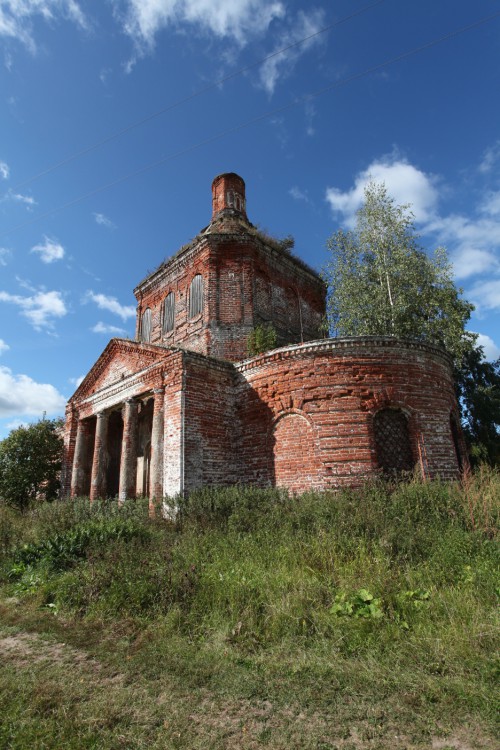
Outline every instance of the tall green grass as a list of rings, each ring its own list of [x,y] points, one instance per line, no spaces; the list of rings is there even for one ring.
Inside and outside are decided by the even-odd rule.
[[[116,624],[125,620],[135,622],[141,668],[154,674],[167,667],[189,680],[206,680],[224,690],[242,690],[248,678],[248,690],[271,694],[285,683],[316,702],[332,698],[333,685],[349,693],[409,695],[413,701],[456,713],[472,711],[492,721],[494,672],[492,657],[496,644],[498,589],[498,551],[496,540],[500,494],[500,477],[495,471],[484,469],[461,484],[413,481],[397,485],[377,483],[358,490],[294,496],[277,489],[243,487],[203,489],[180,501],[175,520],[149,516],[146,502],[90,504],[87,499],[39,506],[21,518],[7,508],[0,508],[0,583],[4,594],[51,610],[61,617]],[[254,678],[241,677],[249,664]],[[239,677],[235,688],[228,664]]]
[[[293,496],[281,490],[246,487],[204,489],[181,501],[176,521],[149,518],[146,502],[138,501],[119,506],[114,501],[90,504],[87,499],[41,505],[22,519],[6,508],[1,509],[0,524],[3,578],[19,593],[34,574],[40,584],[27,586],[44,603],[84,615],[149,617],[158,614],[174,616],[180,630],[196,637],[206,637],[216,632],[248,644],[269,644],[286,637],[334,637],[341,631],[378,632],[405,622],[415,624],[435,610],[442,586],[460,589],[464,597],[472,589],[490,603],[495,593],[493,578],[496,546],[494,539],[500,482],[498,474],[484,469],[464,485],[414,481],[403,485],[372,484],[361,490]],[[352,602],[362,588],[378,602],[378,611],[349,611]]]

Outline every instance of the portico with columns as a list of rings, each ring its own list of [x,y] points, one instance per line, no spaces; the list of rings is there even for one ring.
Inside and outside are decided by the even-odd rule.
[[[164,388],[155,388],[152,393],[147,393],[137,398],[130,398],[114,407],[99,412],[94,416],[80,419],[76,417],[76,434],[70,490],[71,497],[88,496],[93,500],[117,495],[120,502],[138,496],[146,496],[152,499],[163,497],[163,437],[164,422],[163,418]]]
[[[164,445],[167,444],[174,464],[180,462],[174,458],[181,449],[174,435],[180,436],[180,430],[172,430],[165,438],[164,406],[165,402],[165,380],[171,389],[175,379],[166,374],[171,367],[172,352],[132,341],[113,339],[67,405],[66,417],[65,463],[63,477],[63,490],[72,497],[89,496],[92,501],[99,498],[116,497],[121,501],[138,496],[146,496],[153,500],[180,491],[180,476],[173,483],[171,474],[167,487],[164,480]],[[174,352],[174,359],[179,360],[179,352]],[[178,400],[172,392],[174,404]],[[124,367],[128,361],[128,372]]]
[[[113,338],[67,405],[62,486],[64,495],[72,497],[89,496],[92,502],[99,498],[116,497],[121,502],[140,496],[148,497],[152,505],[167,496],[172,497],[208,482],[237,481],[236,460],[236,425],[231,394],[234,386],[235,372],[231,364],[178,348],[169,348]]]

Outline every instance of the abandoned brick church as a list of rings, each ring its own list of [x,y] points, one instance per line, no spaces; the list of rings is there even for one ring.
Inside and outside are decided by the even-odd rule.
[[[281,486],[298,491],[358,484],[382,471],[411,470],[417,465],[424,476],[457,477],[465,459],[449,358],[442,349],[420,342],[387,337],[320,338],[327,291],[321,277],[279,243],[259,232],[247,219],[244,181],[233,172],[216,177],[212,185],[212,217],[209,226],[136,286],[137,319],[135,340],[113,338],[67,404],[63,488],[65,495],[116,496],[123,500],[140,494],[156,498],[184,493],[204,485],[246,483]],[[247,340],[256,325],[271,324],[276,331],[278,348],[248,359]]]

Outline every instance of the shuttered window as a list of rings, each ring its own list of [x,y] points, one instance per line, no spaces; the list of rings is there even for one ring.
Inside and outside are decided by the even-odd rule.
[[[201,314],[203,307],[203,277],[199,274],[193,278],[190,286],[189,299],[189,317],[192,318]]]
[[[175,312],[175,296],[173,292],[170,292],[165,299],[164,303],[163,322],[163,334],[167,334],[174,330]]]
[[[142,314],[141,325],[141,341],[146,343],[150,342],[151,336],[151,311],[148,307]]]

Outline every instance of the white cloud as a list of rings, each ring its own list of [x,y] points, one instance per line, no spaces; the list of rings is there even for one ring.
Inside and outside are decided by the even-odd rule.
[[[116,225],[107,217],[103,214],[94,212],[93,215],[95,220],[97,224],[105,227],[111,229],[115,229]]]
[[[13,430],[20,428],[18,427],[27,427],[29,423],[18,419],[14,419],[6,424],[5,427],[8,431]]]
[[[8,164],[0,160],[0,178],[4,179],[8,179],[10,174],[10,170]]]
[[[320,8],[307,13],[300,10],[294,23],[279,35],[275,50],[283,50],[264,62],[260,69],[260,83],[269,94],[273,93],[279,78],[289,75],[300,56],[314,46],[322,42],[321,37],[315,36],[320,30],[324,24],[324,11]],[[311,36],[312,38],[291,49],[285,48]]]
[[[3,0],[0,4],[0,36],[15,39],[25,45],[33,54],[36,50],[36,45],[33,35],[33,21],[37,16],[42,18],[45,22],[52,24],[60,18],[71,21],[82,28],[88,28],[88,21],[76,0]]]
[[[30,253],[39,253],[42,261],[47,264],[60,260],[64,257],[65,251],[62,245],[56,241],[44,236],[44,240],[43,244],[36,245],[31,249]]]
[[[32,196],[19,193],[16,193],[10,189],[0,198],[1,202],[11,201],[24,204],[30,209],[37,204],[36,200]]]
[[[10,347],[6,342],[1,339],[0,340],[0,355],[4,352],[9,350],[10,348]]]
[[[316,109],[314,105],[311,101],[306,101],[305,105],[306,127],[306,133],[310,138],[316,133],[315,129],[313,125],[314,118],[316,114]]]
[[[91,330],[95,333],[110,334],[124,334],[127,332],[123,329],[115,326],[105,324],[99,321]]]
[[[491,172],[496,164],[500,159],[500,140],[498,140],[494,145],[490,147],[484,152],[483,157],[479,165],[479,171],[485,174]]]
[[[494,253],[484,250],[472,247],[465,246],[455,251],[452,255],[452,261],[455,275],[457,279],[464,279],[475,275],[479,275],[499,266],[499,262]]]
[[[11,256],[11,252],[8,248],[0,247],[0,266],[6,266],[7,264],[7,259]]]
[[[266,31],[273,20],[281,18],[285,15],[285,4],[280,0],[123,0],[115,4],[126,7],[121,16],[124,31],[133,39],[138,55],[142,55],[154,47],[156,35],[163,29],[171,25],[190,24],[202,32],[212,34],[217,37],[229,39],[242,46],[252,37]],[[135,59],[128,64],[128,71],[133,66]]]
[[[132,306],[122,306],[115,297],[109,296],[102,294],[96,294],[92,291],[88,291],[84,302],[90,300],[96,303],[99,308],[106,310],[115,314],[122,318],[123,321],[136,316],[136,308]]]
[[[485,334],[478,333],[477,344],[483,347],[484,353],[484,358],[488,361],[495,361],[500,355],[500,349],[495,343],[491,337]]]
[[[434,216],[438,201],[437,178],[422,171],[394,153],[390,155],[374,161],[364,170],[356,176],[353,188],[343,191],[335,187],[327,188],[326,199],[334,213],[339,213],[343,215],[346,225],[351,227],[354,225],[356,212],[362,204],[364,199],[364,190],[369,181],[384,182],[390,195],[397,204],[411,204],[411,209],[417,222],[424,222]]]
[[[83,374],[82,376],[81,376],[74,378],[69,378],[69,382],[77,388],[79,387],[79,386],[83,381],[85,377]]]
[[[62,317],[67,314],[67,310],[64,301],[60,292],[56,291],[41,291],[37,292],[31,296],[24,297],[19,295],[14,295],[4,291],[0,291],[0,301],[10,303],[18,306],[21,310],[21,314],[26,317],[36,330],[40,330],[44,328],[50,330],[54,328],[54,320]]]
[[[500,216],[500,191],[491,191],[486,194],[480,210],[484,213],[491,216]]]
[[[107,84],[109,77],[112,72],[113,71],[109,68],[102,68],[99,74],[99,78],[102,84],[105,85]]]
[[[345,191],[333,187],[326,190],[326,199],[334,213],[341,214],[346,225],[353,228],[357,212],[364,199],[364,189],[369,181],[384,182],[390,195],[397,204],[409,204],[422,233],[430,235],[448,248],[456,277],[461,280],[479,274],[500,272],[500,192],[487,192],[475,210],[475,215],[451,214],[443,217],[438,211],[438,178],[419,169],[394,152],[392,155],[375,160],[355,178],[353,187]]]
[[[480,281],[473,286],[468,292],[467,295],[476,306],[480,314],[484,310],[500,310],[500,278],[494,278],[486,281]]]
[[[498,249],[500,245],[500,218],[480,216],[476,217],[469,217],[458,214],[452,214],[446,217],[436,217],[423,226],[425,231],[434,233],[440,242],[449,247],[457,278],[464,278],[486,272],[500,270],[500,260],[498,256]],[[479,208],[480,214],[484,214],[484,202]]]
[[[20,415],[43,416],[44,412],[48,415],[53,415],[64,412],[66,399],[53,385],[37,383],[30,376],[23,374],[15,375],[10,368],[0,366],[0,418]]]
[[[294,200],[303,201],[310,204],[310,200],[308,196],[307,192],[303,191],[297,186],[293,186],[289,191],[289,193]]]

